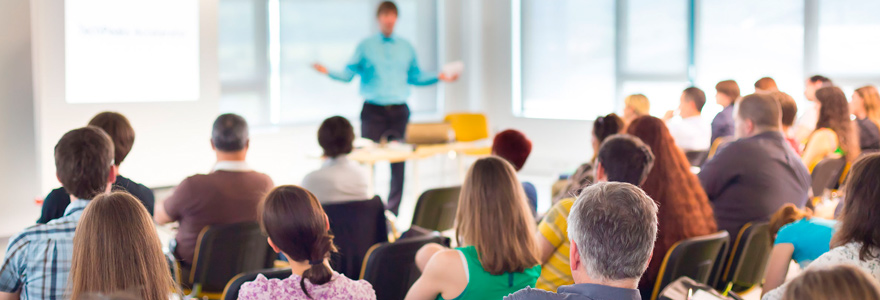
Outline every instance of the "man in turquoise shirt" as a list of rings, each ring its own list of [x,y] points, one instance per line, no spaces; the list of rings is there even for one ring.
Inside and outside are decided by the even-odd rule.
[[[376,142],[383,140],[403,139],[410,114],[406,101],[410,94],[410,85],[423,86],[434,84],[439,80],[450,82],[457,79],[457,75],[448,76],[444,74],[424,73],[419,68],[414,47],[409,42],[392,34],[399,13],[394,2],[386,1],[381,3],[377,11],[377,17],[381,33],[367,38],[358,45],[354,54],[342,71],[330,71],[321,64],[315,64],[313,68],[333,79],[349,83],[356,74],[361,77],[360,94],[366,99],[361,114],[361,135]],[[392,213],[397,214],[402,195],[405,167],[404,163],[393,163],[391,167],[391,185],[387,207]]]

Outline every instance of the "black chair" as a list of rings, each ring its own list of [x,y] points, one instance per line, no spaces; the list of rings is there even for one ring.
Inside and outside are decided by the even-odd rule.
[[[193,287],[190,291],[186,291],[189,295],[199,298],[219,299],[227,283],[238,274],[273,267],[277,255],[268,244],[266,238],[262,233],[259,225],[255,221],[231,224],[207,226],[201,232],[198,238],[192,270],[185,285]]]
[[[235,300],[238,298],[239,290],[244,283],[250,282],[255,280],[260,273],[268,279],[284,279],[289,277],[293,274],[290,268],[275,268],[273,269],[269,269],[254,271],[238,274],[228,282],[223,292],[221,300]]]
[[[416,206],[411,225],[434,231],[444,231],[453,228],[455,215],[457,210],[461,187],[453,187],[434,189],[429,190],[420,195]]]
[[[766,266],[772,247],[772,241],[770,236],[768,223],[748,223],[741,228],[733,244],[733,246],[727,259],[723,274],[719,283],[716,287],[720,289],[726,288],[728,284],[732,283],[732,290],[737,293],[742,294],[753,287],[762,283]]]
[[[833,189],[837,187],[840,178],[846,166],[846,160],[843,158],[828,158],[821,161],[814,167],[811,175],[813,196],[818,197],[822,196],[826,190]]]
[[[421,274],[415,263],[415,257],[418,250],[427,243],[449,244],[449,239],[438,235],[431,235],[398,240],[393,243],[385,243],[377,244],[370,248],[365,259],[360,278],[370,282],[376,293],[377,299],[388,299],[393,300],[405,298],[407,292]]]
[[[706,160],[708,156],[709,152],[707,151],[686,151],[685,154],[691,166],[700,167]]]
[[[370,200],[328,204],[321,205],[329,218],[331,231],[335,236],[334,241],[339,251],[330,257],[331,264],[335,270],[350,278],[357,278],[360,274],[363,260],[368,250],[375,244],[388,241],[388,234],[384,205],[378,196]]]
[[[724,251],[729,241],[729,235],[725,230],[714,234],[692,238],[680,241],[674,244],[668,251],[663,259],[652,294],[651,300],[657,299],[659,293],[670,283],[681,277],[688,277],[699,283],[705,284],[709,283],[715,263],[718,258],[720,253]]]

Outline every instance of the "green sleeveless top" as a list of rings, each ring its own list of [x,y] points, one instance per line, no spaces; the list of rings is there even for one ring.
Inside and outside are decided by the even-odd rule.
[[[508,295],[527,287],[534,287],[537,280],[541,272],[541,265],[537,265],[520,273],[507,273],[500,275],[493,275],[484,270],[479,260],[479,256],[474,246],[456,248],[456,250],[462,253],[467,263],[468,283],[463,292],[458,296],[452,300],[468,300],[472,299],[487,300],[499,300]],[[436,300],[444,300],[439,294]]]

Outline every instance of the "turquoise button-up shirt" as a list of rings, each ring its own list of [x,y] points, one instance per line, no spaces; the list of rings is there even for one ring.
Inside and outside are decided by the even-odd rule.
[[[333,79],[349,83],[355,75],[359,75],[361,80],[360,93],[368,103],[382,106],[404,104],[411,93],[409,85],[424,86],[434,84],[439,80],[436,73],[424,74],[419,67],[414,47],[407,41],[394,35],[387,37],[380,33],[364,40],[358,45],[354,54],[343,70],[339,71],[329,71],[328,75]]]

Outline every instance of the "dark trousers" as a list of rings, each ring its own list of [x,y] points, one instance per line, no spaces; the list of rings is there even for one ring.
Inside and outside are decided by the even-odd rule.
[[[398,140],[403,140],[410,115],[410,110],[406,104],[398,105],[381,106],[372,104],[365,102],[361,114],[361,129],[362,137],[373,140],[374,142]],[[391,184],[386,209],[397,215],[402,196],[405,172],[405,162],[391,164]]]

